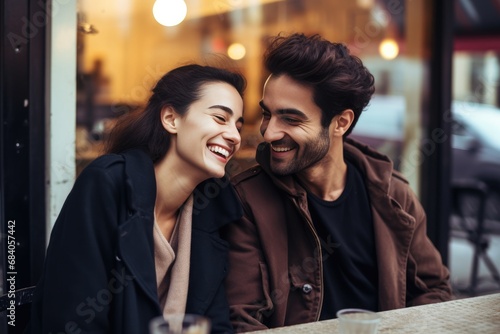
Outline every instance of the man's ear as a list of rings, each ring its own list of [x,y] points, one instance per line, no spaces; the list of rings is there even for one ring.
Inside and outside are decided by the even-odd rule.
[[[347,109],[343,111],[338,115],[336,115],[332,121],[333,131],[334,136],[338,136],[342,137],[348,130],[351,126],[354,120],[355,116],[353,110],[349,109]]]
[[[178,120],[179,116],[172,107],[168,106],[162,109],[161,114],[161,120],[162,124],[166,131],[172,134],[176,134],[178,130],[177,128]]]

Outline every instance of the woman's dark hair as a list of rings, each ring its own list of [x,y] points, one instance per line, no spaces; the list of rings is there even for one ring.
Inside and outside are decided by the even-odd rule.
[[[219,82],[226,83],[234,87],[242,97],[246,82],[242,75],[225,69],[193,64],[176,68],[165,74],[157,83],[153,89],[153,93],[144,109],[132,112],[121,117],[111,132],[106,143],[105,153],[119,153],[131,149],[141,149],[148,153],[153,162],[156,162],[164,157],[168,150],[170,143],[170,135],[163,127],[160,119],[162,108],[171,107],[180,115],[184,115],[191,104],[200,98],[202,86],[207,83]]]
[[[355,125],[361,113],[369,102],[374,91],[374,77],[364,66],[359,58],[350,54],[348,48],[343,44],[329,42],[318,35],[306,36],[302,34],[293,34],[287,37],[279,35],[274,38],[266,52],[264,59],[265,67],[271,74],[276,75],[286,74],[295,80],[312,88],[315,102],[323,112],[321,123],[323,127],[328,127],[333,117],[347,109],[352,109],[355,115],[353,123],[349,130],[345,133],[344,137],[348,135]]]

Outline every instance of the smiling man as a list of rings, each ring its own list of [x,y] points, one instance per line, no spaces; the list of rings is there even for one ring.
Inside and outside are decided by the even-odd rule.
[[[238,224],[230,224],[224,235],[230,243],[230,268],[226,283],[233,326],[237,332],[242,332],[335,318],[337,311],[344,308],[360,308],[379,311],[450,300],[449,270],[442,264],[440,255],[426,235],[426,219],[424,210],[405,179],[393,169],[393,164],[387,157],[347,138],[374,92],[374,78],[357,57],[351,55],[345,45],[328,42],[317,35],[294,34],[287,37],[277,36],[265,54],[265,67],[271,73],[265,84],[260,104],[263,114],[260,130],[265,142],[258,146],[256,158],[259,164],[235,177],[233,182],[246,214]]]

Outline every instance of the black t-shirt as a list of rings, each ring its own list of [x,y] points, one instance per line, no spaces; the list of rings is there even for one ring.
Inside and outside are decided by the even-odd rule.
[[[361,308],[376,311],[378,310],[378,279],[373,224],[369,199],[361,173],[351,164],[347,162],[347,177],[345,189],[339,198],[334,201],[325,201],[308,192],[309,209],[316,229],[322,244],[323,262],[324,296],[320,320],[334,318],[337,311],[344,308]]]

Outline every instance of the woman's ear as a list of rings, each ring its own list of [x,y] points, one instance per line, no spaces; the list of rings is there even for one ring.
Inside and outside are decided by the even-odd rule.
[[[161,114],[161,120],[162,124],[166,131],[172,134],[176,134],[178,130],[177,127],[178,120],[179,116],[172,107],[168,106],[162,109]]]
[[[351,126],[354,120],[355,116],[353,110],[349,109],[347,109],[340,113],[341,114],[336,115],[332,121],[333,129],[332,128],[333,132],[334,135],[342,137],[348,130]]]

